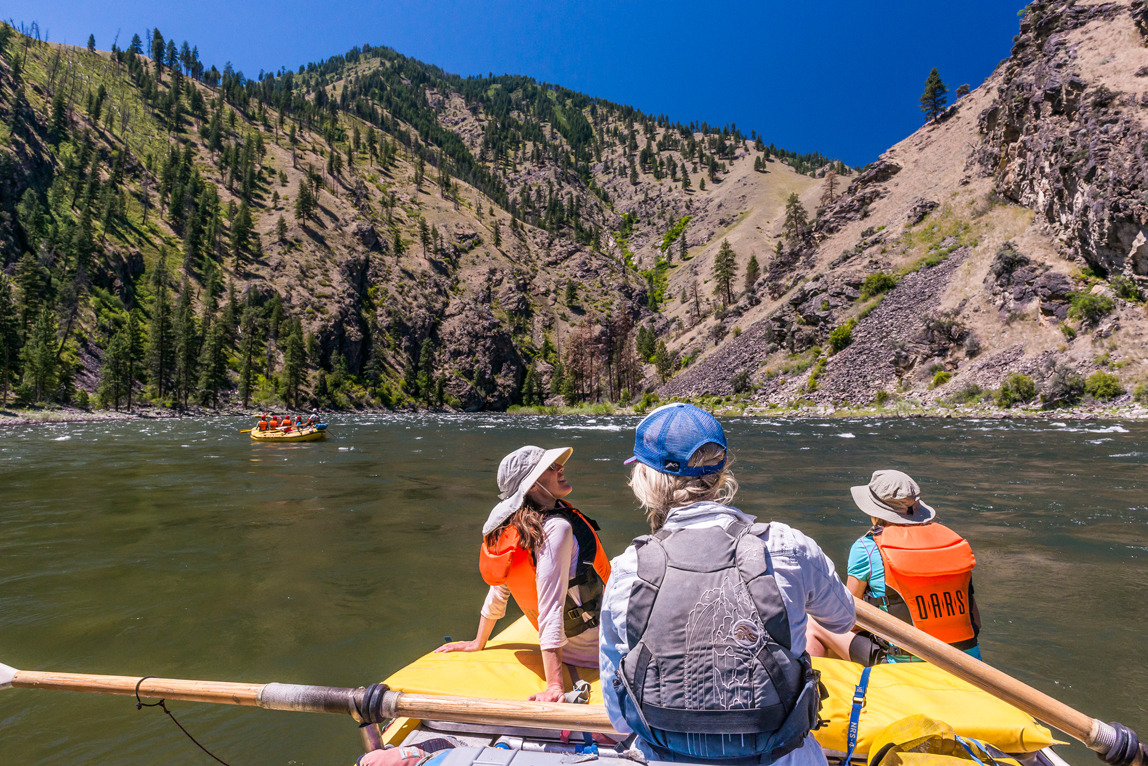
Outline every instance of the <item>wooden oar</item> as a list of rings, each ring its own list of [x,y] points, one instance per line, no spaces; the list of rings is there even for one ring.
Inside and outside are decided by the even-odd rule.
[[[1071,736],[1104,756],[1116,744],[1117,732],[1111,725],[1086,715],[967,654],[945,643],[859,599],[855,599],[857,624],[916,656],[937,666]],[[1133,764],[1137,766],[1148,764],[1148,750],[1142,743]]]
[[[255,429],[245,429],[240,431],[241,434],[250,433],[250,432]]]
[[[34,688],[111,695],[153,698],[258,707],[267,709],[351,715],[358,723],[380,723],[395,717],[401,717],[529,728],[599,732],[623,738],[611,727],[604,705],[549,703],[404,693],[377,684],[370,687],[348,688],[272,683],[260,684],[100,675],[17,670],[0,664],[0,687]]]

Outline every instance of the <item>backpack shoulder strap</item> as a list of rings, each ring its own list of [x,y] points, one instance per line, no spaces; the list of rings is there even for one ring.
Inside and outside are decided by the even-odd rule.
[[[790,626],[784,602],[773,574],[770,555],[760,536],[768,531],[769,524],[756,524],[745,528],[737,541],[736,559],[740,576],[748,589],[765,628],[776,642],[792,652]]]
[[[632,586],[627,611],[627,637],[629,646],[634,647],[640,642],[647,627],[651,611],[666,573],[667,555],[659,539],[654,535],[645,535],[634,540],[638,560],[637,577]]]

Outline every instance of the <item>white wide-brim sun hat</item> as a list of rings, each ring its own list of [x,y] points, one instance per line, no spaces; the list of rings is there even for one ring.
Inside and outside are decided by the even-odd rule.
[[[935,510],[920,500],[920,487],[913,479],[903,472],[894,470],[879,470],[874,472],[868,485],[851,487],[851,493],[857,507],[870,516],[898,525],[912,525],[929,523],[936,517]]]
[[[525,496],[547,469],[555,463],[564,465],[572,454],[573,448],[557,448],[545,450],[535,446],[524,446],[504,457],[499,466],[497,477],[501,501],[491,512],[483,528],[483,536],[487,535],[494,531],[522,507]]]

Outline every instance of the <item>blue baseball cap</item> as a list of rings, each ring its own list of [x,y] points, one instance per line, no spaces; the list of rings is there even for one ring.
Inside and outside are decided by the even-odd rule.
[[[725,458],[719,464],[703,466],[689,466],[689,460],[697,450],[706,444],[715,444],[726,450],[726,441],[722,427],[712,415],[693,405],[682,403],[674,403],[657,408],[641,421],[636,430],[634,456],[624,461],[627,465],[637,461],[659,472],[679,476],[695,477],[720,472],[725,466]]]

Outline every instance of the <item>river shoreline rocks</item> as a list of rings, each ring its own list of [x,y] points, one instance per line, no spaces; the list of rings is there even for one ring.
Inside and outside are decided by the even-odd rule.
[[[848,408],[814,404],[765,407],[745,402],[717,403],[701,401],[695,402],[720,418],[805,419],[902,418],[927,419],[1088,421],[1148,420],[1148,406],[1136,404],[1127,395],[1116,403],[1083,405],[1061,409],[1041,409],[1037,407],[1015,407],[1007,409],[987,405],[941,406],[923,404],[911,399],[891,402],[886,405]],[[202,409],[179,411],[151,407],[130,412],[96,411],[70,407],[51,407],[31,409],[0,409],[0,428],[22,426],[47,426],[67,424],[222,417],[258,417],[259,411],[237,409],[217,411]],[[618,407],[606,404],[578,407],[540,407],[514,408],[502,414],[595,417],[626,416],[641,416],[646,413],[638,407]],[[323,412],[324,419],[373,414],[408,415],[432,413],[470,415],[454,407],[396,410],[369,408]],[[481,415],[499,414],[486,412]]]

